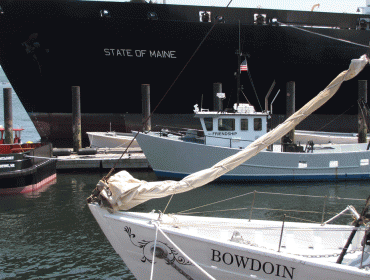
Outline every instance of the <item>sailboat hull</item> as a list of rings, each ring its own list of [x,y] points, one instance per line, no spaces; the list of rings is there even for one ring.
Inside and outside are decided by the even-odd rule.
[[[198,217],[171,215],[163,215],[158,222],[159,215],[155,213],[109,212],[97,204],[88,204],[91,211],[106,236],[114,248],[137,279],[211,279],[192,263],[192,260],[215,279],[301,279],[329,279],[342,280],[368,279],[370,272],[353,267],[336,264],[335,260],[352,229],[351,226],[327,225],[321,233],[331,238],[325,238],[325,242],[335,241],[337,249],[326,251],[326,245],[322,246],[324,236],[314,235],[315,229],[323,229],[320,224],[286,223],[284,235],[280,252],[278,252],[282,222],[261,221],[203,217]],[[295,243],[297,237],[292,226],[304,228],[303,232],[310,228],[306,245]],[[232,236],[235,229],[239,230],[245,240],[252,241],[249,245],[233,241]],[[360,248],[351,247],[353,253],[346,256],[351,259],[361,256]],[[152,273],[153,248],[158,252],[163,253],[155,258]],[[353,247],[360,243],[363,235],[359,234],[357,239],[353,239]],[[303,256],[308,249],[315,257]],[[258,232],[251,227],[260,227]],[[317,251],[320,243],[322,252]]]
[[[370,178],[370,151],[366,150],[368,144],[344,144],[340,145],[317,145],[312,152],[281,152],[281,147],[275,147],[274,151],[264,150],[243,164],[223,175],[220,179],[229,180],[272,181],[304,181],[327,180],[361,180]],[[172,178],[181,178],[198,171],[209,168],[218,162],[240,151],[235,142],[230,141],[231,148],[213,146],[183,141],[178,136],[161,137],[159,133],[152,132],[147,134],[139,133],[136,139],[157,176]]]

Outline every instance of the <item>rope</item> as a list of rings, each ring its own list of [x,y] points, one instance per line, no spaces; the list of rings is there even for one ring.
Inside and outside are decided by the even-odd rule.
[[[251,208],[236,208],[232,209],[227,209],[217,210],[213,210],[198,212],[188,212],[183,215],[188,215],[207,213],[223,212],[232,211],[248,210]],[[182,215],[184,214],[178,213],[175,214]]]
[[[244,97],[249,104],[251,104],[243,91],[242,89],[241,91]]]
[[[190,215],[206,213],[224,212],[231,211],[249,210],[252,208],[248,207],[246,207],[242,208],[225,209],[219,210],[213,210],[198,212],[188,212],[183,214],[181,213],[176,213],[174,214],[181,215]],[[253,210],[266,210],[277,211],[288,212],[305,213],[318,214],[322,214],[322,212],[314,211],[304,211],[285,209],[281,209],[265,208],[261,208],[253,207]],[[335,212],[324,212],[327,214],[338,214]],[[301,218],[291,217],[292,218],[300,219]],[[350,214],[344,214],[350,216],[352,215]]]
[[[166,212],[167,208],[169,205],[174,195],[175,194],[172,194],[163,212],[163,214]]]
[[[318,131],[322,130],[324,128],[339,118],[353,107],[355,105],[350,106],[346,111],[345,111],[341,114],[325,125],[318,129]]]
[[[302,221],[314,223],[319,223],[316,221],[314,221],[306,219],[296,217],[290,216],[285,216],[288,218],[294,219]]]
[[[346,232],[351,231],[354,229],[349,227],[347,228],[339,228],[341,227],[336,228],[324,227],[327,225],[321,225],[320,223],[320,227],[307,227],[301,228],[287,225],[284,229],[291,231],[303,232],[308,231],[329,232],[334,231],[338,232],[339,231]],[[281,226],[258,226],[254,223],[251,224],[251,226],[245,226],[229,223],[222,223],[222,228],[249,230],[249,229],[256,230],[260,229],[265,230],[281,230]],[[204,228],[213,228],[220,229],[220,224],[197,224],[196,222],[188,221],[188,223],[183,223],[177,222],[173,223],[169,222],[161,222],[162,225],[171,225],[169,226],[175,225],[178,227],[183,226],[181,227]],[[357,231],[364,231],[367,229],[362,228],[358,228]]]
[[[197,209],[216,204],[234,199],[252,194],[256,193],[265,194],[277,195],[286,196],[307,197],[314,198],[323,198],[341,200],[362,201],[366,201],[366,199],[343,198],[339,197],[316,196],[312,195],[288,194],[282,193],[263,192],[255,191],[254,192],[250,192],[236,196],[229,198],[210,203],[200,206],[181,211],[174,213],[177,214],[196,214],[209,212],[222,211],[234,211],[233,209],[219,210],[208,211],[200,212],[189,212],[189,211]],[[266,210],[266,209],[270,210],[274,210],[276,209],[260,208],[255,208],[254,209]],[[335,213],[331,213],[327,212],[327,214],[333,214]],[[243,210],[247,208],[239,208]],[[318,212],[310,212],[313,213],[320,213]],[[287,211],[289,210],[285,210],[283,211]],[[166,208],[167,210],[167,205]]]
[[[152,259],[151,272],[150,280],[154,279],[153,278],[154,271],[155,255],[157,241],[158,231],[158,227],[156,227],[155,238],[153,253]]]
[[[176,214],[180,214],[188,211],[197,209],[207,206],[215,204],[226,201],[234,199],[240,197],[248,195],[253,193],[254,192],[251,192],[237,196],[222,200],[211,203],[201,206],[196,207],[186,210],[181,211],[176,213]]]
[[[217,280],[213,277],[203,269],[193,260],[186,254],[170,239],[162,230],[157,223],[154,223],[155,226],[170,243],[186,258],[197,268],[209,279],[215,280]]]
[[[201,42],[191,56],[185,65],[179,73],[168,89],[163,96],[149,116],[143,121],[143,124],[146,124],[151,117],[167,95],[179,78],[193,58],[210,34],[218,22],[222,20],[222,16],[217,16],[214,23]],[[107,175],[103,177],[102,181],[107,181],[108,179],[115,169],[118,163],[121,158],[120,157]],[[129,144],[125,151],[124,151],[122,155],[126,153],[128,149],[136,138],[138,134],[139,133],[137,133]],[[226,7],[226,9],[227,9],[233,0],[230,0],[230,1]]]
[[[107,175],[102,178],[103,179],[101,180],[106,182],[115,169],[117,165],[122,158],[124,154],[126,154],[128,150],[131,145],[135,140],[138,134],[138,132],[133,138],[129,144],[126,148],[125,150],[117,160],[114,165],[111,169]]]
[[[248,69],[248,75],[253,89],[256,96],[256,98],[260,107],[261,113],[263,110],[261,104],[259,100],[258,95],[255,88],[253,81],[251,76],[250,69]]]
[[[283,24],[287,26],[288,27],[295,28],[295,29],[309,33],[320,36],[334,40],[335,40],[346,43],[358,46],[363,47],[368,49],[369,47],[370,46],[361,44],[346,40],[337,38],[327,35],[322,34],[315,32],[307,30],[303,28],[300,28],[296,26],[288,25],[284,23],[280,22],[277,23],[282,24]]]

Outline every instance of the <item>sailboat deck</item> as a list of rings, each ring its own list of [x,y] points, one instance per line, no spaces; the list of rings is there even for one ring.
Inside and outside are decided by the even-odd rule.
[[[276,221],[220,218],[188,216],[178,215],[161,215],[154,213],[144,213],[120,212],[119,214],[123,219],[127,218],[146,223],[156,221],[162,229],[168,233],[186,235],[192,236],[192,238],[204,239],[215,242],[228,243],[229,245],[246,246],[251,249],[266,250],[277,253],[280,252],[302,257],[309,258],[315,261],[324,258],[326,262],[335,262],[342,250],[353,228],[353,226],[312,223],[306,223],[288,222]],[[349,262],[361,254],[361,242],[363,238],[363,232],[359,231],[349,248],[344,262]]]

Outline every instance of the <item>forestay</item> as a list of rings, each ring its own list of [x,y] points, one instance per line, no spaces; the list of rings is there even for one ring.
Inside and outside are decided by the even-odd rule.
[[[127,210],[148,200],[185,192],[202,186],[218,178],[246,161],[285,135],[308,116],[325,103],[337,92],[343,82],[351,79],[361,72],[368,62],[368,57],[364,54],[361,58],[352,60],[349,69],[340,74],[322,91],[302,108],[273,130],[258,139],[243,150],[236,154],[219,162],[210,168],[192,174],[179,181],[173,181],[169,180],[165,181],[149,182],[136,179],[130,175],[127,171],[122,171],[109,178],[107,182],[99,181],[97,188],[101,190],[100,195],[111,204],[113,210]]]

